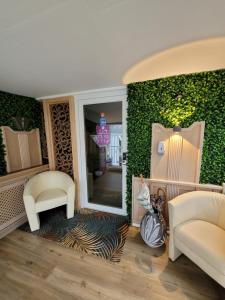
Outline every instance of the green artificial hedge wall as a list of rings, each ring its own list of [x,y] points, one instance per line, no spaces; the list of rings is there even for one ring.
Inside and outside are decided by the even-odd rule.
[[[41,128],[42,124],[41,118],[42,108],[40,103],[33,98],[17,95],[5,92],[0,91],[0,126],[10,126],[13,130],[18,130],[17,124],[13,118],[19,118],[23,117],[30,121],[27,125],[26,130],[30,130],[34,128]],[[4,157],[4,147],[2,141],[2,135],[0,132],[0,176],[6,174],[6,163]]]
[[[200,183],[209,183],[220,184],[225,181],[225,69],[219,71],[196,73],[198,74],[183,75],[149,81],[134,83],[128,85],[128,117],[127,121],[128,139],[128,162],[127,185],[127,204],[129,216],[131,211],[132,175],[138,176],[142,173],[146,177],[150,176],[151,129],[152,123],[161,123],[166,127],[170,128],[178,123],[183,127],[189,127],[194,121],[204,121],[206,122],[200,179]]]

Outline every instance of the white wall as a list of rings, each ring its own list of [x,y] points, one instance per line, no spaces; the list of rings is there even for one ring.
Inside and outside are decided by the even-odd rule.
[[[139,62],[128,70],[124,76],[123,82],[127,84],[133,82],[149,80],[182,74],[186,74],[198,72],[215,70],[225,68],[225,36],[220,38],[217,38],[202,40],[196,42],[185,44],[175,47],[169,49],[151,56]]]

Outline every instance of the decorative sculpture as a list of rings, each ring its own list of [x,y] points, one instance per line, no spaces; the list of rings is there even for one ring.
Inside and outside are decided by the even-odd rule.
[[[166,236],[166,225],[162,213],[162,209],[163,205],[161,196],[156,199],[150,193],[149,187],[144,182],[142,175],[141,178],[141,188],[137,198],[141,206],[143,206],[147,211],[143,217],[140,226],[140,232],[143,239],[146,244],[151,247],[154,248],[162,246],[165,242]],[[151,203],[151,197],[155,199],[154,203]]]

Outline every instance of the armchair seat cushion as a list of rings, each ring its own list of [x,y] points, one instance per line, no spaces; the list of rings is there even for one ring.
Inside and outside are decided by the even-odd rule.
[[[192,252],[198,255],[200,260],[204,260],[211,266],[216,269],[224,275],[225,275],[225,231],[219,227],[211,223],[205,221],[199,220],[191,220],[178,225],[175,229],[174,233],[175,245],[181,243]]]
[[[40,193],[36,199],[35,198],[36,208],[36,212],[39,212],[54,208],[55,207],[60,206],[66,204],[67,200],[67,194],[64,190],[57,188],[53,188],[55,189],[48,189]]]

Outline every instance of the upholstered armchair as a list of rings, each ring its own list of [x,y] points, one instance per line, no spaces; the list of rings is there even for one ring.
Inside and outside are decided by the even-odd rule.
[[[40,227],[40,222],[38,213],[44,211],[67,204],[67,219],[72,218],[74,215],[75,189],[75,185],[73,181],[70,176],[62,172],[56,171],[47,171],[34,176],[28,182],[25,186],[23,197],[26,212],[31,230],[32,231],[38,230]]]
[[[215,280],[225,288],[225,195],[216,192],[196,191],[183,194],[168,202],[169,208],[170,236],[169,245],[169,256],[172,261],[176,260],[182,253],[184,254]]]

